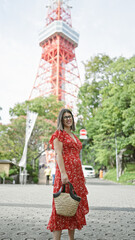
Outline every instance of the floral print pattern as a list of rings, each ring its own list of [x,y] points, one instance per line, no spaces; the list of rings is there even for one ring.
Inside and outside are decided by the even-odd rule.
[[[47,227],[50,231],[54,231],[66,229],[72,230],[75,229],[82,229],[83,226],[86,225],[86,221],[85,216],[89,211],[88,203],[87,198],[88,191],[85,185],[85,179],[83,173],[80,159],[79,154],[82,147],[82,144],[78,138],[74,135],[75,141],[66,131],[56,130],[56,131],[52,136],[49,142],[50,142],[53,150],[54,148],[53,142],[56,137],[59,141],[63,143],[63,149],[62,154],[65,166],[66,172],[68,176],[69,180],[72,184],[77,195],[81,197],[81,201],[80,202],[76,213],[74,217],[69,217],[61,216],[56,213],[55,205],[53,199],[52,208],[52,213]],[[59,168],[57,162],[56,165],[56,169],[54,186],[53,191],[54,193],[58,192],[62,184],[61,181],[61,176]],[[69,192],[69,186],[70,185],[66,184],[66,192]]]

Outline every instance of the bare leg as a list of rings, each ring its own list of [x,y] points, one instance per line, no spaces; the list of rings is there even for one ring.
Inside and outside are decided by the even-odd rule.
[[[53,231],[53,240],[60,240],[61,238],[61,232],[63,231]]]
[[[69,240],[74,240],[74,237],[75,229],[73,230],[68,230]]]

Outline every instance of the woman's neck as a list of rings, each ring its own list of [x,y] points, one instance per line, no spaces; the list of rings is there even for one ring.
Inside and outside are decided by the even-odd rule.
[[[68,127],[64,127],[64,129],[66,132],[70,134],[71,132],[70,126],[68,129]]]

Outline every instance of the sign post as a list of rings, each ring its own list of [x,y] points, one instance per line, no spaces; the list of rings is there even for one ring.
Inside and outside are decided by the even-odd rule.
[[[80,132],[80,137],[78,138],[83,139],[87,139],[87,131],[85,129],[81,129]],[[82,162],[82,148],[80,154],[81,164]]]
[[[80,139],[87,139],[87,131],[85,129],[81,129],[80,132]]]

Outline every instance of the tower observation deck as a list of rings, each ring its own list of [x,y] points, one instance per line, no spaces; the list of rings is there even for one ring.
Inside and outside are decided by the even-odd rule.
[[[42,49],[42,53],[36,77],[29,99],[32,99],[41,96],[57,95],[59,101],[64,101],[65,105],[70,107],[74,109],[75,108],[77,96],[80,85],[80,78],[77,64],[75,54],[75,49],[78,45],[79,38],[79,34],[72,28],[70,8],[67,0],[59,0],[55,1],[51,0],[48,6],[48,11],[46,21],[46,26],[42,30],[39,35],[39,44]]]

